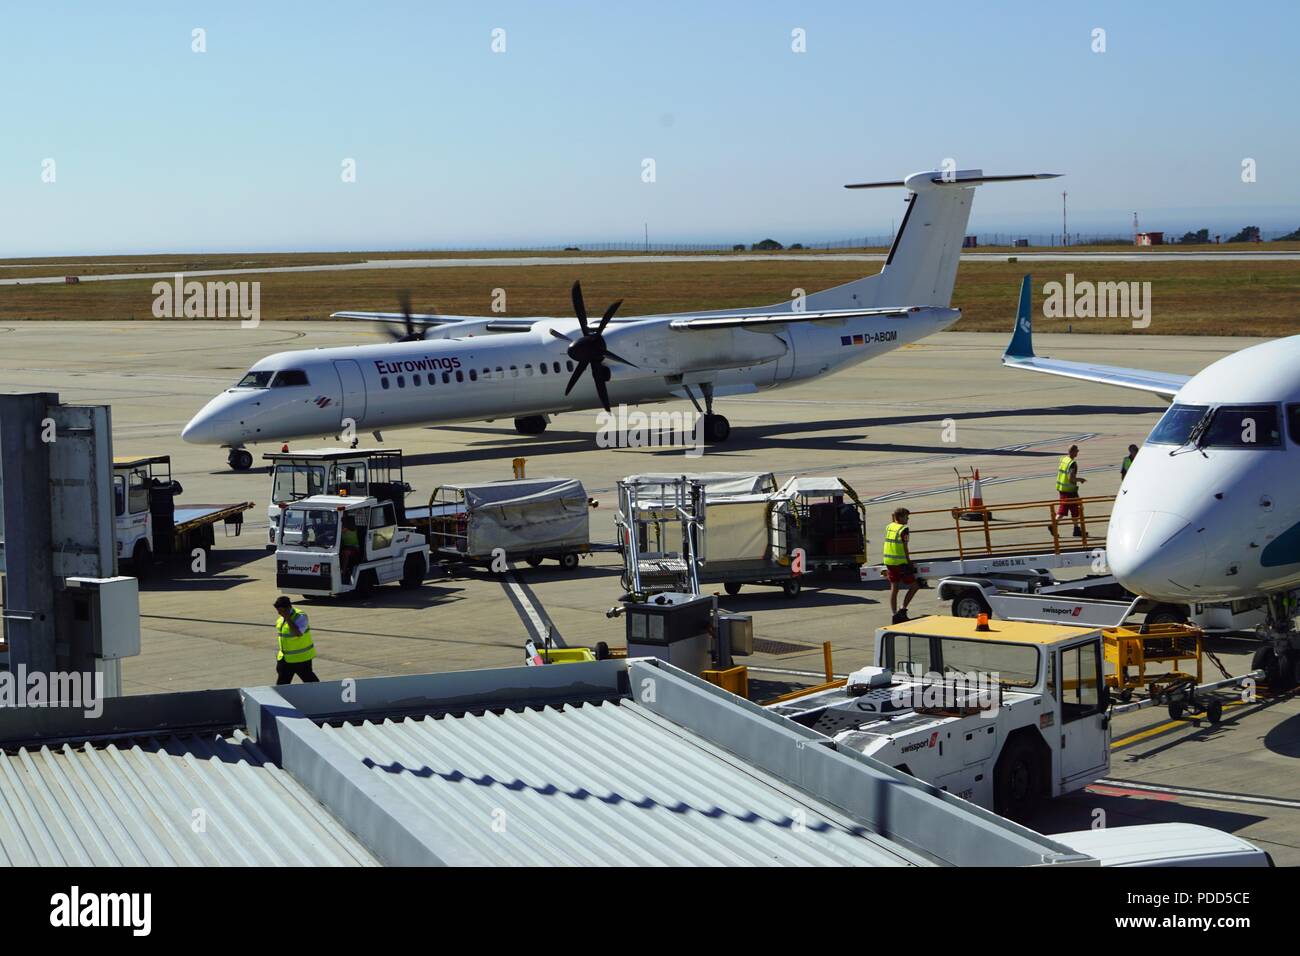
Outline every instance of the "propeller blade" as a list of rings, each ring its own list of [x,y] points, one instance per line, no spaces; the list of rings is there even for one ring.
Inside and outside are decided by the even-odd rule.
[[[549,328],[548,330],[552,336],[570,343],[572,340],[566,335],[553,328]]]
[[[416,333],[413,320],[411,316],[412,310],[409,292],[403,291],[400,296],[400,305],[403,317],[406,338],[403,341],[412,341],[419,337]]]
[[[601,334],[614,315],[621,305],[624,300],[620,299],[611,304],[606,310],[596,330],[596,334]]]
[[[604,359],[612,359],[620,363],[635,368],[639,367],[606,348],[604,355]]]
[[[580,281],[575,280],[571,292],[572,304],[577,318],[584,335],[591,334],[587,322],[587,314],[580,284]]]
[[[596,371],[593,367],[593,378],[598,396],[604,409],[609,413],[611,410],[611,405],[603,376],[594,373]]]
[[[567,397],[589,365],[586,361],[581,361],[576,365],[575,369],[570,378],[564,393]]]

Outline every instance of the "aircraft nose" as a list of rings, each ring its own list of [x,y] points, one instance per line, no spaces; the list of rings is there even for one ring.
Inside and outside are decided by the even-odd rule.
[[[1189,521],[1179,514],[1157,511],[1117,512],[1111,518],[1106,541],[1107,561],[1111,571],[1124,587],[1139,595],[1156,598],[1184,598],[1194,596],[1204,574],[1207,558],[1204,544]]]
[[[222,395],[211,400],[198,412],[192,418],[182,431],[181,436],[185,442],[200,444],[217,444],[229,439],[228,433],[235,422],[234,411],[234,403],[226,396]]]
[[[201,413],[194,416],[184,427],[181,433],[182,440],[190,443],[203,444],[208,442],[214,430],[213,424]]]

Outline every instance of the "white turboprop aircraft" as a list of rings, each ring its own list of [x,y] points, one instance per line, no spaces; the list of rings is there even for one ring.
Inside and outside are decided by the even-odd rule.
[[[579,284],[573,286],[574,318],[516,318],[340,311],[334,317],[405,324],[388,344],[283,352],[259,360],[236,385],[210,400],[182,430],[185,441],[228,447],[230,467],[242,471],[253,464],[245,445],[341,433],[350,419],[354,432],[512,417],[520,434],[540,434],[558,412],[689,398],[700,411],[697,393],[704,399],[704,439],[723,442],[731,430],[726,418],[714,412],[714,399],[795,384],[858,363],[951,326],[961,314],[949,306],[975,186],[986,182],[1054,178],[1052,174],[985,176],[978,170],[916,173],[901,181],[852,184],[846,188],[907,187],[908,207],[880,274],[768,307],[613,319],[621,300],[610,305],[597,324],[589,324]]]
[[[1124,479],[1109,522],[1106,547],[1109,569],[1125,588],[1143,597],[1180,604],[1267,600],[1267,644],[1256,656],[1255,666],[1269,670],[1271,685],[1300,683],[1300,642],[1294,630],[1292,594],[1300,585],[1300,367],[1300,335],[1250,346],[1216,361],[1193,377],[1045,358],[1033,354],[1029,276],[1024,277],[1017,324],[1002,360],[1006,366],[1147,391],[1173,402],[1145,442]]]

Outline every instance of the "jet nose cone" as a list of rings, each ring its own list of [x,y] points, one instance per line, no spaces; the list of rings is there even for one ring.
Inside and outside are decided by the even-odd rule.
[[[1107,561],[1111,571],[1123,586],[1137,594],[1153,598],[1174,599],[1195,596],[1205,571],[1206,555],[1204,544],[1189,521],[1180,515],[1157,511],[1117,512],[1111,520],[1107,536]]]
[[[187,442],[200,444],[205,443],[207,437],[212,431],[211,424],[203,420],[203,416],[197,414],[183,429],[181,433],[182,439]]]

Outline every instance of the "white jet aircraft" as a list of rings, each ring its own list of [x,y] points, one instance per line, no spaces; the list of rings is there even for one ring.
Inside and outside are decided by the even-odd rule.
[[[1266,644],[1256,655],[1255,667],[1268,670],[1271,686],[1291,686],[1300,681],[1300,641],[1293,627],[1293,594],[1300,586],[1300,367],[1300,335],[1246,347],[1189,376],[1051,359],[1033,354],[1029,275],[1022,286],[1017,324],[1002,360],[1005,366],[1147,391],[1173,402],[1141,447],[1123,482],[1109,522],[1105,549],[1110,570],[1124,587],[1141,596],[1176,604],[1267,601]]]
[[[714,412],[714,399],[796,384],[861,362],[950,327],[961,315],[949,305],[975,187],[986,182],[1054,178],[1053,174],[984,176],[981,170],[919,172],[900,181],[853,184],[846,188],[907,187],[908,207],[880,273],[794,300],[763,307],[614,319],[621,300],[610,305],[597,323],[589,323],[579,283],[571,291],[576,317],[507,318],[399,313],[339,312],[334,317],[404,324],[387,344],[282,352],[260,360],[236,384],[208,402],[181,432],[185,441],[229,447],[229,466],[243,471],[253,464],[245,445],[349,432],[399,427],[513,418],[519,434],[541,434],[555,413],[688,398],[704,413],[704,439],[724,442],[731,430],[726,418]]]

